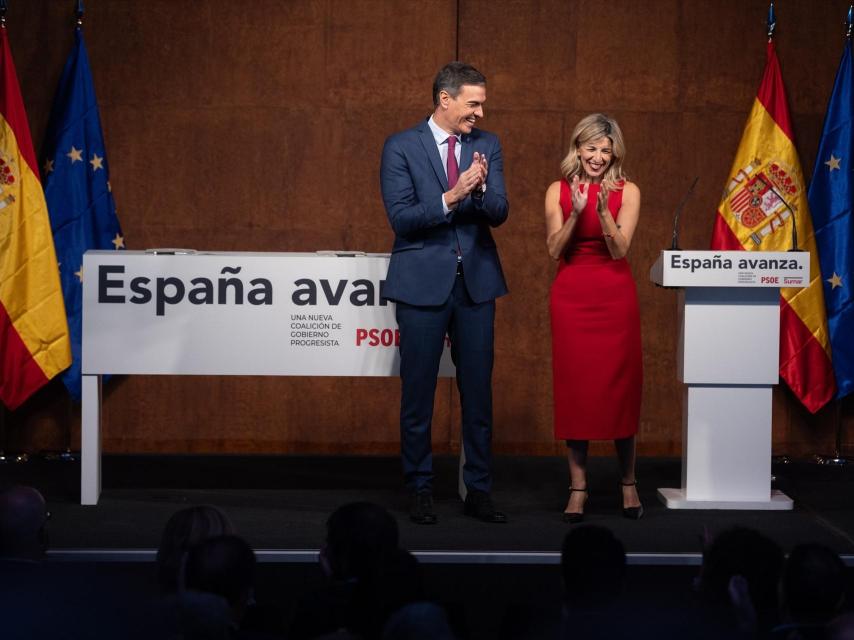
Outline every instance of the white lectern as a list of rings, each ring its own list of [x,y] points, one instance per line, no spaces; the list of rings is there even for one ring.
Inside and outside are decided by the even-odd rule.
[[[399,365],[394,308],[379,297],[389,262],[388,254],[346,255],[299,253],[201,252],[189,250],[159,250],[155,251],[86,251],[83,262],[82,423],[81,505],[97,505],[101,489],[101,381],[104,374],[189,375],[350,376],[397,376]],[[438,375],[446,377],[455,375],[449,348],[445,348]]]
[[[679,289],[679,338],[677,358],[677,378],[684,384],[683,411],[682,489],[660,488],[657,494],[669,509],[721,509],[790,510],[794,503],[784,493],[771,490],[772,388],[779,380],[780,287],[804,288],[809,285],[809,252],[663,251],[650,271],[650,279],[658,285]]]

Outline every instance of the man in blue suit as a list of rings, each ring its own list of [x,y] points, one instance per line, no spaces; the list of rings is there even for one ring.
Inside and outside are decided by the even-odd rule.
[[[465,459],[463,476],[467,491],[464,513],[487,522],[506,522],[505,515],[495,509],[491,497],[492,377],[495,298],[508,293],[491,229],[506,221],[509,207],[504,184],[501,148],[497,136],[474,127],[482,116],[486,93],[486,78],[470,65],[452,61],[438,72],[433,87],[434,112],[430,118],[387,139],[382,153],[381,186],[385,207],[395,238],[383,296],[396,303],[396,316],[400,331],[401,382],[401,448],[405,481],[412,494],[410,517],[417,524],[434,524],[437,520],[432,499],[431,421],[438,370],[446,333],[450,339],[461,403],[462,431]]]

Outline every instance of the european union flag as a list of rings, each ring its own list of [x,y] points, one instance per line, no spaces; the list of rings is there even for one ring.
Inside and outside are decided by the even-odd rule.
[[[852,47],[850,37],[846,42],[825,118],[823,131],[808,196],[814,225],[824,290],[832,354],[832,362],[837,384],[837,398],[841,398],[854,391],[854,299],[851,294],[854,283],[854,218],[852,214],[854,170],[854,139],[852,135],[852,120],[854,113],[852,86]]]
[[[72,347],[72,364],[61,376],[73,399],[79,401],[81,396],[82,275],[82,255],[89,249],[123,249],[124,241],[111,191],[103,137],[92,77],[81,29],[77,26],[74,47],[67,60],[58,86],[45,139],[43,157],[44,188],[58,261]]]

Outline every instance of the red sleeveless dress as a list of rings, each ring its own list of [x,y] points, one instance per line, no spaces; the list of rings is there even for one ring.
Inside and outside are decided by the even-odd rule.
[[[627,259],[611,259],[604,239],[596,210],[599,186],[591,183],[586,207],[579,216],[572,238],[559,265],[550,293],[552,344],[555,438],[566,440],[608,440],[628,437],[637,433],[640,413],[642,381],[642,364],[639,310],[635,285]],[[564,179],[561,183],[560,203],[565,221],[572,208],[570,186]],[[622,202],[622,190],[613,190],[608,197],[608,208],[615,219]]]

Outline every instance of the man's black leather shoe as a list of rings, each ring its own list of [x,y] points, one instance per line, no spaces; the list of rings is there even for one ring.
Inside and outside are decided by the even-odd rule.
[[[420,492],[413,494],[409,514],[411,521],[417,524],[436,524],[438,520],[433,508],[432,494],[428,492]]]
[[[464,510],[465,515],[474,517],[484,522],[493,523],[507,523],[507,518],[505,514],[495,509],[492,499],[488,493],[481,491],[468,491],[465,501]]]

